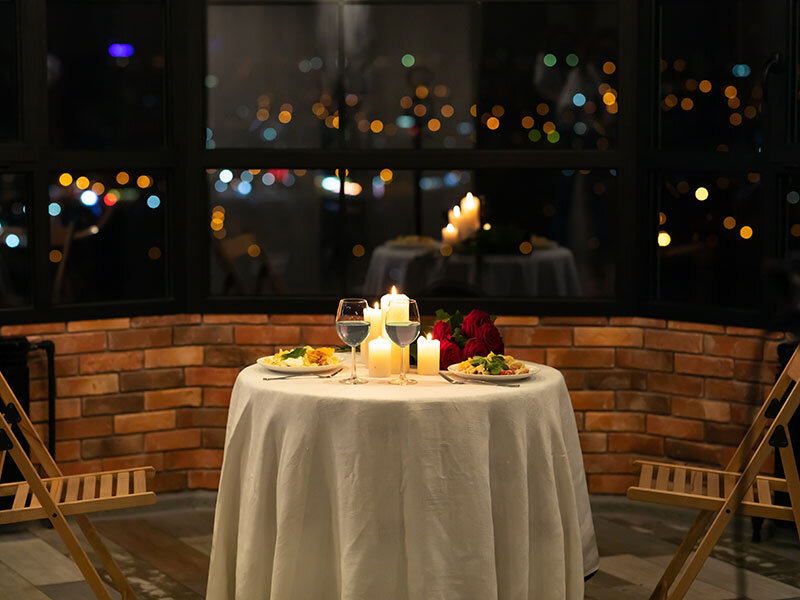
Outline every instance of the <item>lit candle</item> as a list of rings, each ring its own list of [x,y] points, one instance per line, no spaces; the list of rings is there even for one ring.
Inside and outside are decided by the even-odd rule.
[[[417,370],[419,375],[437,375],[439,370],[440,362],[440,341],[432,339],[432,336],[429,332],[427,338],[419,337],[417,341]]]
[[[449,224],[455,228],[457,232],[459,241],[467,237],[467,233],[460,206],[456,204],[448,213]]]
[[[407,303],[399,303],[401,304],[389,305],[385,314],[384,329],[387,322],[391,322],[404,323],[409,321],[409,308]],[[392,373],[401,373],[401,361],[404,357],[406,373],[409,366],[410,356],[410,352],[403,352],[402,348],[392,343],[391,354],[391,365]],[[398,295],[397,298],[408,298],[404,295]]]
[[[382,332],[382,312],[377,301],[375,303],[373,308],[368,307],[364,309],[364,320],[370,323],[370,329],[368,337],[361,345],[362,362],[367,363],[369,351],[369,342],[380,336]]]
[[[390,375],[391,371],[390,356],[391,358],[391,349],[393,345],[390,341],[381,337],[379,337],[369,342],[368,359],[368,369],[370,377],[386,377]]]
[[[455,245],[458,241],[458,237],[459,233],[457,228],[451,223],[442,229],[442,240],[444,244]]]
[[[381,335],[388,340],[388,336],[386,332],[385,325],[387,321],[387,314],[390,302],[395,299],[408,299],[408,296],[404,294],[398,294],[395,286],[392,286],[390,293],[385,295],[381,299],[380,304],[382,316],[381,317]],[[392,373],[400,373],[401,355],[401,348],[391,343],[391,357]],[[407,322],[408,316],[406,313],[405,319]],[[408,357],[407,360],[406,366],[408,366]]]
[[[465,230],[464,235],[467,236],[473,232],[477,231],[480,227],[480,200],[471,193],[468,193],[461,201],[460,205],[461,221],[461,225]]]

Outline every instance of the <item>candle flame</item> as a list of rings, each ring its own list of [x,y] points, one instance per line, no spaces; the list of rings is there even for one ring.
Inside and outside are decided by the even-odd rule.
[[[449,233],[453,233],[457,231],[456,230],[455,226],[451,223],[450,223],[446,226],[445,230]]]
[[[427,336],[427,338],[430,342],[432,339],[432,333],[428,333]]]
[[[396,286],[393,285],[390,292],[392,295],[396,295],[397,293],[397,291]]]
[[[463,201],[463,205],[465,209],[471,209],[476,206],[476,202],[475,198],[471,192],[468,192]]]
[[[374,309],[378,309],[379,307],[379,303],[376,301],[374,304]]]
[[[460,217],[461,211],[460,207],[457,204],[453,209],[453,216],[456,217]]]

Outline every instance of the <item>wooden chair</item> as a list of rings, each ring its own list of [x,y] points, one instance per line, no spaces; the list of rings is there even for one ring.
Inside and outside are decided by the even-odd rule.
[[[14,496],[12,508],[0,510],[0,524],[48,519],[59,534],[90,587],[98,600],[112,600],[109,592],[65,518],[68,514],[73,517],[106,570],[123,600],[134,600],[137,596],[86,515],[90,513],[154,504],[156,500],[155,494],[147,489],[147,480],[155,475],[153,467],[142,467],[82,475],[63,475],[5,379],[0,372],[0,469],[8,454],[24,476],[24,481],[0,485],[0,496]],[[28,442],[31,454],[40,464],[47,477],[41,478],[31,459],[22,448],[16,431]]]
[[[700,509],[700,513],[670,562],[651,596],[651,600],[682,600],[734,513],[794,522],[800,536],[800,479],[790,438],[787,433],[787,425],[800,403],[800,347],[792,356],[725,469],[720,470],[649,461],[637,461],[641,471],[638,485],[629,488],[627,494],[630,499]],[[772,446],[779,450],[785,469],[786,479],[758,475],[772,451]],[[789,492],[790,507],[773,504],[773,495],[775,491]],[[693,550],[699,538],[699,545]]]

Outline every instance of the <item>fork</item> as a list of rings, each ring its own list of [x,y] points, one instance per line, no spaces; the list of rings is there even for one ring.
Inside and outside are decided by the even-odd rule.
[[[464,381],[454,379],[444,373],[440,372],[440,376],[447,381],[452,384],[459,384],[472,383],[490,385],[498,386],[503,387],[520,387],[519,384],[510,383],[492,382],[478,380],[474,380]]]
[[[264,376],[263,380],[267,381],[287,379],[294,378],[311,377],[315,377],[323,379],[326,378],[331,378],[343,370],[344,367],[340,367],[340,368],[330,373],[322,375],[305,375],[301,374],[295,375],[290,375],[275,377],[268,378]]]

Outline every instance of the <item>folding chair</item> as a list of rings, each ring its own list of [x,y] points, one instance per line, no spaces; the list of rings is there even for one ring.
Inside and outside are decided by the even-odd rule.
[[[787,434],[787,425],[800,404],[800,348],[794,353],[772,389],[748,431],[724,470],[720,470],[649,461],[636,461],[641,468],[639,483],[629,488],[627,494],[630,499],[700,509],[700,513],[670,562],[651,596],[651,600],[682,600],[734,513],[795,522],[800,536],[800,479],[790,438]],[[771,446],[779,450],[786,475],[785,479],[758,475],[771,452]],[[775,491],[789,492],[790,506],[774,505],[772,499]],[[699,544],[686,565],[699,538]]]
[[[134,600],[137,596],[86,515],[90,513],[154,504],[156,500],[155,494],[147,489],[147,480],[155,475],[153,467],[142,467],[82,475],[64,476],[47,449],[4,377],[0,372],[0,470],[8,454],[24,476],[24,481],[0,484],[0,496],[14,496],[12,508],[0,510],[0,524],[31,521],[47,518],[59,534],[84,577],[98,600],[112,600],[109,592],[65,518],[72,515],[124,600]],[[31,454],[40,464],[47,478],[41,478],[31,460],[21,447],[19,438],[12,429],[13,425],[29,445]]]

